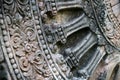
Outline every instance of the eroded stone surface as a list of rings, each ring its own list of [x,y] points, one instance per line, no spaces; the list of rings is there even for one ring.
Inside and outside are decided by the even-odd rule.
[[[115,80],[119,80],[119,75],[120,73],[115,71],[119,71],[120,55],[119,53],[120,49],[120,1],[118,0],[15,0],[17,1],[11,0],[1,0],[0,3],[0,61],[1,65],[0,69],[1,73],[5,74],[7,76],[0,76],[0,80],[6,79],[9,80],[107,80],[111,79]]]

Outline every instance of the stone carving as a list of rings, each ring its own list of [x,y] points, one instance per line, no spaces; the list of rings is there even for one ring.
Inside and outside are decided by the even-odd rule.
[[[119,12],[120,5],[120,1],[118,0],[115,1],[115,4],[112,3],[113,0],[1,0],[0,3],[0,64],[4,71],[0,74],[6,74],[6,76],[0,76],[0,80],[59,80],[111,80],[120,80],[119,73],[120,59],[119,50],[120,46],[119,39],[120,35],[119,34],[119,29],[120,23],[119,16],[120,10]],[[114,8],[115,5],[119,8]],[[115,75],[114,77],[114,73],[116,73]]]

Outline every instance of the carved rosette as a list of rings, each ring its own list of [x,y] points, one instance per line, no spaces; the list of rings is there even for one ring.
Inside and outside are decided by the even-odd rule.
[[[90,79],[90,76],[97,70],[97,66],[105,67],[108,63],[104,64],[104,66],[100,65],[102,59],[108,55],[105,53],[114,53],[115,48],[120,49],[120,31],[119,33],[120,24],[119,20],[114,12],[114,10],[112,7],[113,3],[108,0],[0,0],[0,31],[2,31],[1,38],[2,48],[5,58],[5,62],[7,62],[7,67],[9,68],[9,72],[12,80],[85,80]],[[109,76],[108,71],[109,70],[105,70],[105,72],[101,70],[102,74],[97,74],[99,75],[98,79],[101,79],[101,77],[107,80],[106,77],[110,78],[112,71]],[[73,12],[70,10],[73,9]],[[119,63],[119,59],[117,63]],[[108,65],[108,67],[112,68]]]
[[[6,49],[7,52],[3,52],[5,53],[6,60],[11,73],[14,80],[19,79],[26,80],[24,79],[35,80],[51,80],[55,79],[58,80],[66,79],[66,74],[69,75],[70,71],[68,67],[64,61],[62,60],[64,60],[62,55],[56,56],[57,54],[53,54],[49,47],[48,48],[49,43],[46,43],[46,37],[43,30],[42,25],[41,19],[38,6],[38,2],[35,0],[15,0],[17,1],[11,0],[2,0],[2,14],[0,14],[1,15],[2,15],[1,23],[3,36],[4,44],[4,50]],[[55,57],[55,60],[54,58]]]

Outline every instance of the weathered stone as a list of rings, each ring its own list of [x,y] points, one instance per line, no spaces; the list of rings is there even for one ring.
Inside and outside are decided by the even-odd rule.
[[[120,0],[0,0],[0,80],[120,80],[120,49]]]

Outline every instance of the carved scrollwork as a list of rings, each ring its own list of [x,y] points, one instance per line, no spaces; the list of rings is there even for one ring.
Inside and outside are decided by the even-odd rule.
[[[106,56],[111,53],[117,52],[116,49],[119,49],[120,44],[119,39],[120,39],[119,28],[119,20],[114,13],[114,11],[110,5],[113,5],[107,0],[0,0],[0,7],[0,42],[2,46],[0,46],[1,54],[3,53],[4,59],[0,59],[2,63],[2,61],[7,63],[8,71],[12,80],[86,80],[91,79],[91,75],[94,73],[101,62],[107,60]],[[106,72],[102,72],[97,75],[98,79],[106,79],[108,71],[104,70]],[[103,65],[106,66],[106,64]]]

